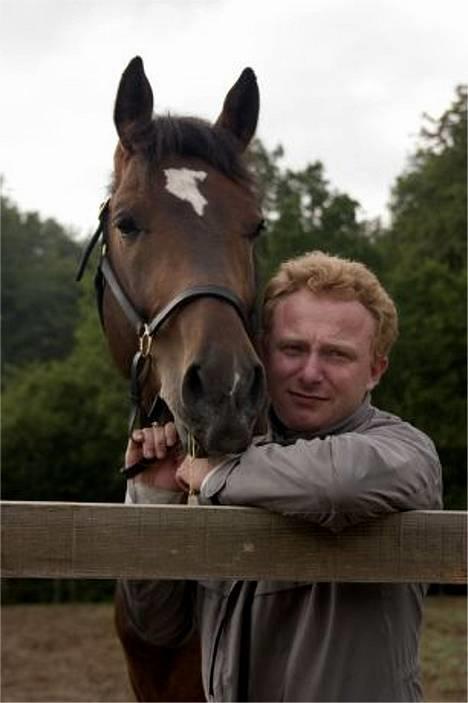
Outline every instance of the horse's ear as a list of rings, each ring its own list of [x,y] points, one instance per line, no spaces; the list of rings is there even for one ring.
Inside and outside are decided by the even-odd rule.
[[[215,124],[221,126],[231,132],[239,141],[243,150],[247,147],[255,131],[257,124],[259,112],[259,92],[255,74],[252,69],[246,67],[237,81],[228,93],[225,99],[222,111]]]
[[[129,64],[122,75],[118,89],[114,109],[114,122],[121,142],[125,149],[132,151],[140,144],[145,142],[152,122],[153,108],[153,93],[149,82],[145,74],[142,59],[137,55]]]

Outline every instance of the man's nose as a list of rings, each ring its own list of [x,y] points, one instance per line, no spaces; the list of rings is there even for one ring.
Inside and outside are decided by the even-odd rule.
[[[313,352],[312,351],[304,361],[304,363],[301,369],[301,379],[304,383],[308,383],[310,384],[320,382],[323,378],[323,366],[320,357],[317,353]]]

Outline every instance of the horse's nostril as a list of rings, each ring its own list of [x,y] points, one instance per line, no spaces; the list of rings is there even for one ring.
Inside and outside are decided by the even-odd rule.
[[[191,364],[187,370],[184,377],[182,389],[182,393],[185,403],[190,404],[190,402],[197,401],[202,397],[204,392],[203,383],[201,375],[201,368],[199,364]]]
[[[200,404],[209,403],[215,408],[221,404],[227,407],[233,404],[242,412],[258,408],[263,402],[265,398],[265,380],[263,368],[260,364],[254,364],[248,371],[244,371],[243,375],[235,374],[234,381],[229,374],[223,373],[222,368],[217,367],[211,368],[209,364],[193,363],[186,370],[182,386],[182,398],[187,409],[196,405],[200,408]]]

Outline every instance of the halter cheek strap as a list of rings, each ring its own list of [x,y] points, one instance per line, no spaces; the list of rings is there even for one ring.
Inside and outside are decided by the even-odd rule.
[[[219,299],[232,305],[241,318],[243,324],[247,327],[247,321],[241,300],[234,292],[224,287],[214,285],[194,286],[187,289],[178,294],[155,316],[149,322],[140,316],[129,300],[113,271],[107,255],[103,255],[100,265],[101,271],[113,294],[127,318],[135,328],[141,340],[146,336],[153,337],[176,309],[186,303],[201,297],[211,297]]]
[[[78,282],[80,282],[84,273],[90,257],[101,236],[103,235],[105,223],[109,208],[110,202],[110,198],[109,198],[101,204],[99,211],[98,220],[99,218],[98,226],[96,230],[85,247],[79,263],[75,279]]]

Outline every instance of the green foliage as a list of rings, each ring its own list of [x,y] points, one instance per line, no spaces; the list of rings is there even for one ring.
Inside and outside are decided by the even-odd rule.
[[[449,271],[447,265],[434,259],[424,259],[417,268],[402,264],[391,276],[390,288],[400,310],[400,338],[393,353],[391,369],[389,373],[393,383],[387,385],[386,405],[396,408],[404,407],[406,418],[416,423],[437,440],[439,447],[465,446],[464,419],[465,395],[461,392],[465,385],[465,321],[463,315],[463,303],[466,283],[461,273],[454,274]],[[433,392],[436,384],[437,392]]]
[[[426,119],[433,127],[421,130],[420,143],[406,171],[398,180],[392,194],[391,208],[393,219],[391,227],[377,242],[385,265],[382,276],[399,309],[401,335],[393,354],[390,370],[376,397],[381,405],[398,413],[428,433],[435,441],[444,466],[445,500],[446,507],[463,508],[466,504],[466,226],[467,93],[466,87],[458,87],[453,105],[439,120]]]
[[[79,247],[62,227],[53,220],[41,221],[36,213],[21,215],[17,208],[6,199],[1,198],[2,249],[1,269],[2,283],[2,374],[4,382],[9,369],[34,361],[43,361],[56,358],[63,358],[71,351],[76,320],[79,292],[73,280],[78,257]]]
[[[70,579],[34,579],[2,579],[1,586],[1,600],[2,606],[8,605],[42,603],[51,604],[84,602],[82,603],[112,601],[115,590],[115,581],[106,580]]]
[[[390,236],[390,244],[397,258],[416,261],[426,258],[434,258],[445,263],[453,271],[466,270],[466,205],[467,147],[467,86],[459,86],[456,91],[456,97],[451,107],[437,121],[426,116],[426,120],[432,127],[424,127],[421,131],[421,142],[409,164],[408,169],[398,179],[392,192],[391,209],[393,220]]]
[[[90,290],[81,302],[81,320],[76,332],[76,345],[72,354],[64,360],[34,363],[17,371],[4,395],[3,452],[2,486],[4,499],[41,500],[101,501],[118,502],[123,498],[124,484],[116,469],[122,464],[122,455],[125,442],[127,404],[124,383],[117,375],[109,360],[96,315],[91,305]]]
[[[320,249],[332,254],[359,259],[372,266],[378,265],[378,256],[372,244],[372,226],[368,223],[359,222],[357,218],[359,203],[345,194],[330,190],[322,163],[318,161],[308,165],[302,170],[281,169],[280,161],[284,150],[279,146],[269,155],[263,146],[257,140],[252,147],[252,160],[256,171],[259,175],[260,189],[264,199],[264,211],[267,222],[267,233],[258,245],[261,278],[265,283],[282,261],[308,251]]]

